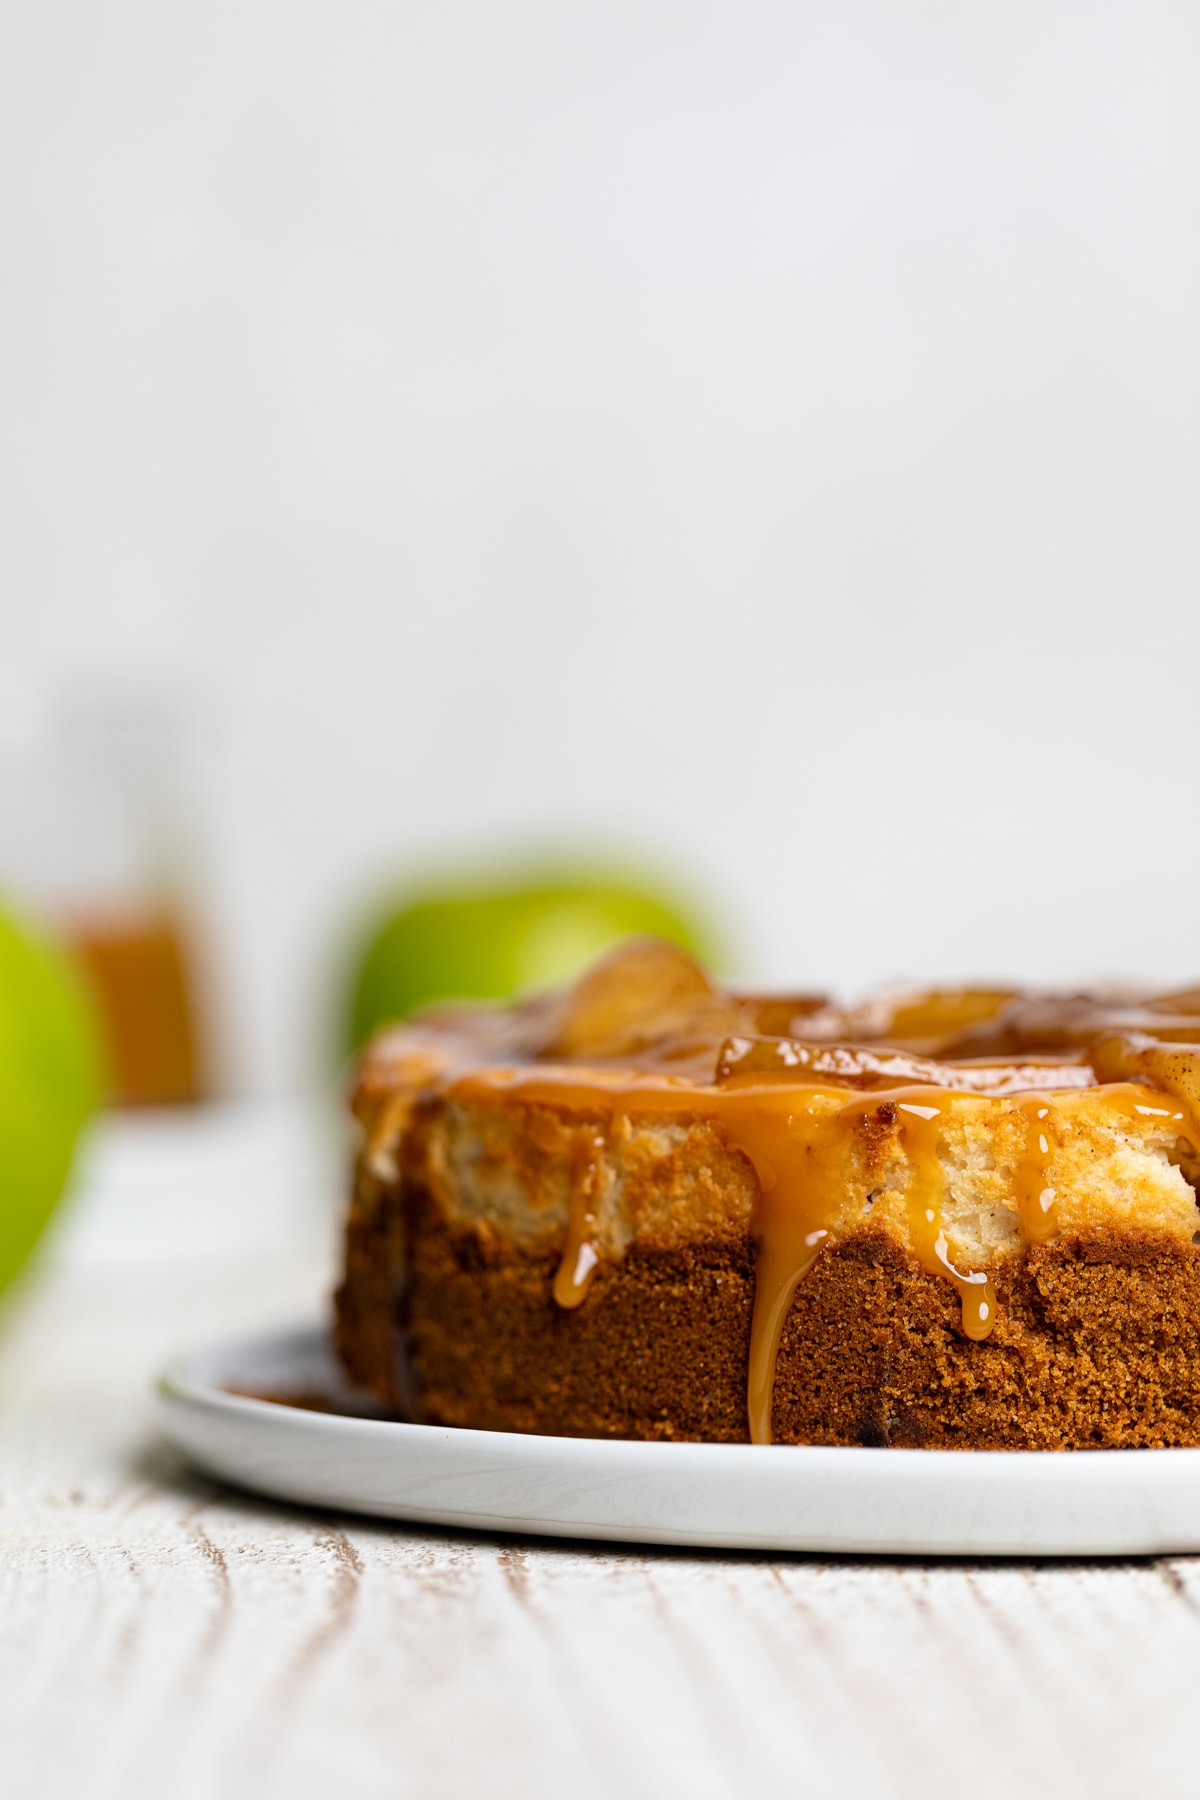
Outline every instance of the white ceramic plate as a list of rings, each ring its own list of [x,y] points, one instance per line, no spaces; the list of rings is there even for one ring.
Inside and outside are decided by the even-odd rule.
[[[322,1329],[311,1327],[218,1346],[180,1359],[159,1382],[163,1421],[168,1435],[206,1470],[271,1497],[400,1519],[488,1531],[764,1550],[934,1555],[1087,1556],[1200,1552],[1200,1450],[998,1453],[652,1443],[526,1436],[397,1423],[383,1418],[308,1411],[228,1392],[230,1386],[282,1393],[313,1390],[353,1398],[340,1383]]]

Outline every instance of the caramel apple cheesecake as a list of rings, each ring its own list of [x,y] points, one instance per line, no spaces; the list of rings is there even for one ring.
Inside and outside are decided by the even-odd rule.
[[[642,1438],[995,1449],[1200,1445],[1200,992],[1052,995],[1002,989],[923,992],[844,1008],[816,995],[768,996],[728,991],[673,945],[639,939],[617,949],[568,991],[499,1010],[445,1011],[381,1033],[361,1057],[351,1102],[361,1130],[335,1321],[337,1349],[351,1379],[394,1408],[431,1423],[531,1432]]]

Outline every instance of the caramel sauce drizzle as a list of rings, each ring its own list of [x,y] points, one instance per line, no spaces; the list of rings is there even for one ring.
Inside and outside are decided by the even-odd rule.
[[[1051,1095],[1034,1092],[1017,1103],[1016,1110],[1023,1118],[1024,1142],[1014,1173],[1014,1194],[1023,1231],[1031,1243],[1041,1244],[1053,1237],[1057,1229],[1056,1194],[1048,1179],[1049,1163],[1059,1144],[1056,1129],[1051,1119]]]
[[[568,1309],[580,1306],[601,1259],[595,1239],[595,1200],[606,1137],[618,1118],[677,1114],[683,1109],[714,1120],[730,1147],[744,1154],[754,1170],[758,1191],[750,1225],[757,1249],[748,1392],[751,1441],[769,1443],[771,1401],[779,1344],[796,1289],[833,1236],[845,1199],[849,1155],[855,1126],[886,1107],[898,1123],[910,1170],[906,1201],[913,1247],[923,1268],[948,1280],[960,1294],[964,1331],[973,1338],[986,1337],[995,1319],[995,1296],[988,1276],[956,1266],[941,1218],[946,1176],[937,1150],[943,1118],[956,1101],[976,1097],[924,1085],[859,1093],[825,1084],[798,1084],[734,1076],[724,1087],[705,1087],[667,1074],[509,1065],[476,1070],[454,1081],[447,1092],[458,1101],[480,1100],[501,1090],[529,1104],[601,1116],[604,1122],[579,1126],[572,1144],[568,1230],[554,1284],[555,1301]]]
[[[942,1206],[946,1185],[945,1171],[938,1152],[942,1120],[951,1107],[943,1090],[906,1090],[894,1097],[903,1137],[912,1172],[906,1197],[909,1231],[917,1257],[925,1271],[945,1277],[957,1291],[961,1304],[963,1329],[967,1336],[978,1341],[991,1334],[997,1307],[991,1279],[982,1272],[963,1273],[952,1261],[942,1219]]]
[[[721,1086],[706,1086],[662,1072],[519,1065],[486,1067],[454,1080],[447,1091],[458,1100],[484,1099],[498,1091],[514,1093],[525,1103],[592,1117],[576,1129],[571,1155],[568,1230],[553,1288],[557,1304],[570,1310],[581,1305],[602,1259],[596,1239],[596,1201],[606,1140],[617,1120],[688,1113],[713,1119],[730,1147],[744,1154],[754,1170],[758,1190],[750,1224],[757,1251],[747,1398],[751,1441],[770,1443],[775,1368],[784,1329],[797,1289],[824,1249],[836,1241],[838,1217],[844,1207],[855,1128],[882,1111],[897,1124],[909,1171],[904,1200],[911,1243],[922,1268],[948,1281],[959,1295],[963,1331],[977,1342],[991,1334],[998,1307],[989,1274],[959,1266],[942,1220],[947,1178],[939,1151],[944,1124],[956,1104],[980,1100],[978,1092],[922,1084],[857,1091],[832,1085],[733,1074]],[[1080,1091],[1076,1087],[1015,1096],[1009,1103],[1021,1120],[1023,1145],[1016,1170],[1015,1195],[1023,1228],[1030,1242],[1043,1243],[1056,1231],[1054,1194],[1047,1181],[1047,1168],[1058,1146],[1050,1109]],[[1130,1118],[1160,1115],[1200,1143],[1200,1135],[1178,1106],[1159,1108],[1146,1088],[1123,1083],[1106,1089],[1105,1102]]]
[[[776,1090],[767,1098],[748,1088],[725,1100],[725,1135],[729,1145],[744,1154],[756,1173],[758,1191],[751,1228],[757,1246],[747,1396],[751,1441],[769,1443],[776,1364],[783,1331],[797,1289],[826,1245],[844,1188],[845,1144],[844,1107],[833,1113],[819,1105],[822,1089]],[[863,1110],[878,1107],[878,1099],[856,1101]]]
[[[963,1331],[977,1341],[991,1333],[998,1309],[990,1275],[958,1265],[943,1219],[948,1180],[940,1149],[954,1108],[986,1097],[1014,1113],[1020,1137],[1012,1188],[1023,1232],[1030,1244],[1046,1243],[1058,1229],[1057,1198],[1051,1177],[1063,1108],[1081,1089],[1103,1085],[1106,1105],[1133,1124],[1158,1119],[1200,1150],[1200,991],[1118,1007],[1084,996],[1053,1000],[1001,990],[956,990],[842,1011],[808,995],[774,1001],[725,995],[673,947],[642,941],[594,968],[562,1002],[540,1000],[505,1015],[481,1015],[475,1039],[451,1018],[383,1039],[360,1073],[357,1104],[382,1174],[392,1130],[418,1089],[466,1102],[505,1092],[572,1117],[567,1233],[552,1286],[555,1302],[568,1311],[582,1305],[603,1259],[598,1207],[607,1140],[623,1117],[706,1116],[753,1168],[757,1190],[749,1225],[757,1250],[747,1396],[751,1441],[769,1444],[777,1355],[797,1288],[824,1251],[836,1242],[854,1166],[855,1137],[877,1119],[896,1131],[907,1166],[904,1203],[911,1245],[922,1268],[950,1282],[960,1298]],[[846,1043],[850,1023],[864,1036]]]
[[[949,1279],[961,1296],[964,1330],[975,1339],[988,1335],[995,1315],[994,1294],[986,1274],[961,1272],[952,1260],[941,1220],[945,1175],[937,1150],[941,1119],[952,1099],[942,1090],[918,1087],[844,1098],[834,1111],[828,1107],[831,1089],[788,1090],[787,1110],[751,1108],[726,1126],[727,1141],[746,1155],[756,1170],[760,1189],[751,1227],[758,1246],[748,1385],[748,1411],[751,1441],[769,1444],[776,1364],[784,1327],[797,1289],[835,1233],[835,1222],[845,1194],[849,1147],[855,1127],[885,1106],[898,1122],[910,1168],[906,1205],[912,1241],[923,1268]],[[813,1104],[818,1095],[827,1105]]]
[[[595,1207],[598,1194],[606,1140],[603,1132],[585,1126],[576,1133],[571,1154],[568,1230],[560,1262],[553,1283],[553,1298],[561,1308],[571,1310],[581,1305],[600,1262],[600,1254],[595,1242],[596,1226]]]
[[[770,1443],[775,1368],[784,1328],[797,1288],[836,1233],[836,1219],[844,1200],[850,1148],[855,1128],[883,1110],[897,1122],[910,1171],[905,1199],[911,1241],[923,1269],[948,1279],[960,1296],[964,1332],[977,1340],[989,1334],[995,1317],[995,1294],[986,1273],[961,1270],[953,1260],[941,1216],[946,1176],[938,1151],[942,1120],[958,1096],[927,1086],[905,1087],[849,1097],[827,1088],[785,1090],[786,1111],[751,1107],[725,1125],[727,1141],[746,1155],[756,1170],[760,1189],[751,1227],[758,1246],[748,1388],[748,1411],[752,1443]]]

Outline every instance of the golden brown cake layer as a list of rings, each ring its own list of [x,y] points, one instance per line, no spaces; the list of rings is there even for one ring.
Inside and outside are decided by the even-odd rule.
[[[835,1036],[833,1010],[815,1002],[730,997],[674,952],[642,946],[630,968],[594,972],[564,1001],[408,1027],[377,1042],[361,1068],[355,1106],[364,1128],[337,1312],[337,1344],[352,1378],[392,1403],[437,1423],[579,1434],[1003,1448],[1200,1443],[1200,1249],[1196,1248],[1195,1051],[1147,1032],[1157,1016],[1179,1030],[1180,1010],[1122,1001],[1123,1017],[1090,1000],[1091,1043],[1075,997],[1059,1042],[1046,1026],[1045,1003],[1002,992],[894,1004],[869,1044]]]

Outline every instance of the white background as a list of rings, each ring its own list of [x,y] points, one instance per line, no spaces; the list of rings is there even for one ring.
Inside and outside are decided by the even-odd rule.
[[[682,870],[725,915],[741,973],[854,988],[882,978],[992,972],[1060,979],[1102,970],[1189,978],[1200,970],[1194,789],[1200,762],[1200,10],[1165,0],[662,5],[649,0],[146,4],[8,0],[0,13],[0,617],[8,653],[171,678],[197,697],[206,879],[224,959],[234,1078],[249,1089],[286,1087],[312,1068],[331,950],[381,876],[462,849],[600,842]]]

